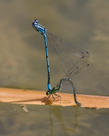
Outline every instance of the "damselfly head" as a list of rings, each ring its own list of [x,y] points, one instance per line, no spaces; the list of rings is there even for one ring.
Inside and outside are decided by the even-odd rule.
[[[34,21],[33,19],[32,25],[35,30],[36,30],[36,26],[38,25],[38,20],[36,18]]]
[[[37,25],[38,23],[38,19],[34,19],[36,20],[33,20],[32,25]]]
[[[47,28],[46,30],[45,27],[40,24],[39,24],[37,19],[35,19],[34,21],[33,19],[32,25],[35,30],[39,32],[43,35],[47,32]]]

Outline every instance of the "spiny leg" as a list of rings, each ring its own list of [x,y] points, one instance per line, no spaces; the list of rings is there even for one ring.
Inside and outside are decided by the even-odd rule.
[[[55,94],[52,94],[53,102],[52,100],[52,104],[55,100],[55,97],[53,95],[58,96],[56,97],[60,98],[60,106],[61,104],[61,96],[58,95],[54,93]]]
[[[58,99],[59,97],[61,101],[61,96],[60,96],[55,93],[54,95],[58,97]]]
[[[64,79],[64,78],[60,80],[60,85],[61,87],[62,81],[69,81],[71,84],[73,88],[74,99],[76,104],[78,105],[76,106],[81,106],[81,103],[78,102],[76,98],[75,86],[74,85],[71,80],[72,79]]]
[[[52,103],[55,101],[55,98],[52,93],[53,100]]]
[[[60,97],[60,106],[61,104],[61,96],[60,96],[56,94],[53,94],[58,97],[58,101]]]
[[[58,95],[54,93],[55,94],[52,94],[53,100],[52,102],[56,101],[55,100],[55,97],[53,95],[57,96],[59,98],[60,98],[61,101],[61,96]]]
[[[47,101],[49,99],[51,95],[51,94],[43,101],[43,102]],[[55,98],[52,93],[53,102],[52,100],[51,104],[52,103],[55,101]]]
[[[45,101],[46,101],[50,98],[51,94],[44,100]],[[55,100],[55,97],[54,97],[52,93],[53,101],[52,102],[56,101]],[[56,94],[53,94],[56,95],[59,99],[59,96],[61,100],[61,96],[60,96]]]

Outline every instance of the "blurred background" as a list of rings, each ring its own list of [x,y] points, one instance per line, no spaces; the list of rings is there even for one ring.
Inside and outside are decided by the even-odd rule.
[[[80,80],[75,80],[75,84],[77,88],[77,93],[85,94],[100,95],[109,96],[109,36],[109,0],[89,0],[91,1],[83,0],[42,0],[0,0],[0,87],[39,90],[47,91],[47,74],[45,54],[45,49],[43,37],[37,32],[32,28],[32,22],[34,19],[38,19],[40,24],[44,26],[51,32],[71,42],[90,53],[90,56],[88,62],[90,65],[92,70],[87,71],[83,74],[81,70],[79,75]],[[108,124],[109,125],[109,109],[101,109],[97,110],[91,109],[86,109],[82,107],[72,107],[50,106],[26,105],[29,113],[25,113],[21,105],[17,105],[2,103],[0,103],[0,136],[20,136],[37,136],[42,135],[61,136],[59,135],[68,136],[72,135],[79,136],[86,136],[84,135],[93,136],[109,136]],[[64,74],[57,61],[49,46],[49,54],[51,73],[51,81],[52,87],[57,84]],[[67,93],[67,89],[65,92]]]
[[[109,20],[108,15],[109,11],[108,4],[109,4],[108,0],[103,1],[101,0],[93,1],[95,0],[90,1],[82,0],[84,1],[68,0],[54,1],[48,0],[44,1],[30,0],[16,0],[18,1],[10,0],[11,1],[4,0],[0,0],[0,18],[1,16],[0,25],[0,83],[0,87],[17,88],[21,88],[37,90],[47,90],[47,74],[45,54],[45,49],[43,41],[43,37],[38,32],[34,31],[31,24],[34,19],[38,19],[40,23],[44,26],[51,32],[77,45],[83,49],[90,52],[90,56],[89,61],[93,67],[91,73],[86,76],[76,84],[77,88],[82,88],[78,89],[78,93],[88,94],[109,95],[109,88],[108,84],[109,80],[109,32],[108,28]],[[64,75],[64,73],[61,74],[62,71],[59,66],[51,50],[49,48],[49,53],[51,72],[51,80],[52,86],[56,85],[59,81],[58,76],[60,75]],[[59,77],[62,78],[62,76]]]

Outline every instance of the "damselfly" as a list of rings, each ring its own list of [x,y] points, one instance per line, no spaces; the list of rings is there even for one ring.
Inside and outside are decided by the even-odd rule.
[[[77,75],[78,73],[84,66],[88,67],[90,65],[86,63],[88,62],[87,61],[89,56],[89,52],[87,52],[71,43],[65,40],[60,38],[49,32],[48,32],[46,28],[40,24],[39,24],[37,19],[35,19],[32,23],[33,28],[42,34],[44,39],[45,44],[46,58],[47,65],[48,77],[48,92],[47,90],[46,94],[48,97],[49,98],[51,94],[53,98],[55,101],[53,94],[59,97],[61,97],[56,94],[61,88],[61,86],[63,82],[69,82],[71,84],[73,91],[75,103],[79,106],[82,104],[78,102],[76,98],[76,93],[75,91],[76,89],[72,81],[72,79],[76,73]],[[47,39],[52,47],[55,54],[58,60],[61,65],[61,66],[65,73],[65,77],[61,79],[59,84],[56,86],[52,88],[51,89],[50,78],[50,70],[48,54]]]

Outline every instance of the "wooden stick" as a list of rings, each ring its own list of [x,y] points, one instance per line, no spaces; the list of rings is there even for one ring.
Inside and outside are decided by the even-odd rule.
[[[61,93],[56,93],[61,96],[61,101],[56,98],[55,99],[55,100],[52,104],[53,98],[51,97],[47,100],[46,100],[47,98],[46,93],[43,91],[28,90],[20,89],[1,88],[0,89],[0,102],[10,103],[17,104],[29,104],[44,105],[49,104],[61,106],[76,106],[76,103],[75,105],[73,94]],[[78,102],[80,102],[82,105],[82,107],[91,108],[97,108],[95,109],[104,108],[109,108],[109,97],[103,96],[87,95],[85,95],[77,94],[77,98]]]

